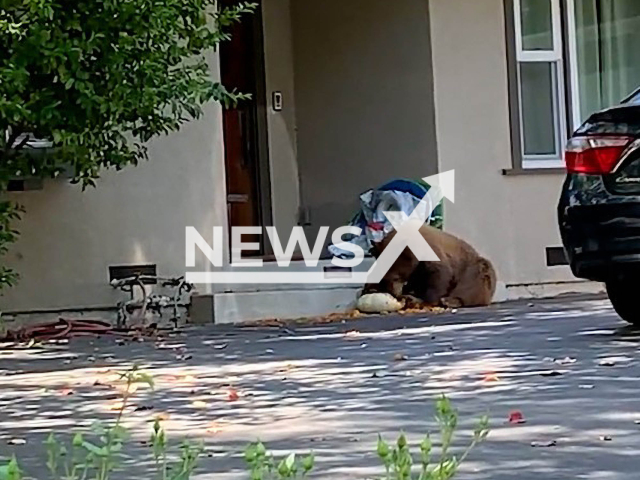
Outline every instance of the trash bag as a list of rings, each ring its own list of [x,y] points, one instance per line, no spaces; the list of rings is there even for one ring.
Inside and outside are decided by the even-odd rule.
[[[344,242],[359,245],[367,254],[370,250],[373,243],[378,243],[394,229],[384,214],[385,211],[401,211],[410,215],[423,198],[427,195],[430,186],[422,180],[418,181],[399,179],[387,183],[375,189],[371,189],[361,194],[360,199],[361,208],[349,222],[349,226],[355,226],[361,228],[361,235],[343,236]],[[430,215],[425,223],[440,229],[443,225],[443,206],[441,201],[435,208],[428,204]],[[334,256],[340,258],[353,258],[353,253],[343,249],[338,245],[329,245],[328,250]],[[431,202],[431,198],[427,197],[427,201]]]

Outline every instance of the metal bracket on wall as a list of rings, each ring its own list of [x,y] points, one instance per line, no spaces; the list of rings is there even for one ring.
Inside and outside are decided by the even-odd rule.
[[[308,207],[301,206],[298,211],[298,219],[297,224],[300,226],[310,226],[311,224],[310,217],[310,213]]]

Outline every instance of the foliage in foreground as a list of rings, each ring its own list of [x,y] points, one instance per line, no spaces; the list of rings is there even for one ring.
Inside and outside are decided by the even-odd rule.
[[[130,434],[122,424],[123,416],[135,384],[143,383],[153,388],[153,379],[135,367],[120,377],[126,382],[120,410],[112,426],[97,422],[91,427],[91,436],[75,433],[67,445],[51,433],[45,442],[47,458],[46,463],[50,480],[110,480],[120,471],[123,454]],[[460,465],[475,446],[486,439],[489,432],[487,416],[481,418],[474,432],[470,443],[459,458],[450,453],[458,423],[458,414],[447,397],[443,396],[436,401],[436,420],[439,428],[438,457],[434,460],[432,456],[434,445],[428,433],[419,445],[419,455],[413,453],[405,435],[401,433],[392,446],[378,436],[377,454],[387,473],[383,480],[449,480],[456,476]],[[177,452],[170,448],[166,433],[157,419],[154,424],[149,444],[153,461],[152,478],[160,480],[189,480],[197,467],[198,460],[204,451],[203,443],[192,444],[186,441],[182,443]],[[293,480],[304,479],[314,468],[315,458],[313,452],[301,458],[292,452],[279,460],[270,453],[262,442],[258,441],[246,447],[244,454],[250,480]],[[0,462],[0,480],[24,480],[24,473],[14,456],[10,461]]]
[[[176,131],[186,122],[202,115],[204,105],[211,100],[228,105],[248,96],[227,89],[212,77],[206,55],[230,38],[230,27],[256,8],[256,3],[240,2],[227,6],[219,6],[217,0],[176,0],[159,2],[154,0],[0,0],[0,194],[6,192],[9,180],[22,177],[49,178],[67,169],[82,186],[94,185],[101,170],[136,165],[147,157],[147,142],[156,137]],[[0,254],[15,238],[9,225],[15,206],[4,199],[0,205]],[[0,288],[16,281],[13,273],[0,268]],[[32,148],[30,141],[35,139],[50,141],[50,146],[45,150]]]

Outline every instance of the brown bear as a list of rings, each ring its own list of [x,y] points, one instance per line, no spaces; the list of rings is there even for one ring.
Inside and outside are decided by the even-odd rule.
[[[416,298],[428,305],[443,306],[452,308],[463,307],[485,306],[491,303],[496,288],[497,278],[494,268],[489,260],[480,256],[476,250],[466,242],[450,234],[425,224],[419,231],[441,261],[420,262],[407,247],[379,284],[366,284],[363,293],[379,292],[392,294],[397,298]],[[372,253],[376,258],[381,254],[394,236],[396,232],[392,232],[383,240],[373,246]]]

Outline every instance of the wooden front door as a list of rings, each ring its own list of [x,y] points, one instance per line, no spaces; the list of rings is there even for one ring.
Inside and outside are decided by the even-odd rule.
[[[221,43],[220,51],[221,73],[222,84],[229,90],[234,90],[251,95],[251,100],[245,100],[224,110],[223,117],[227,197],[229,227],[240,226],[264,226],[269,224],[271,214],[270,209],[268,163],[266,157],[266,106],[264,86],[264,59],[262,47],[261,17],[258,9],[256,13],[244,16],[241,22],[231,29],[232,40]],[[263,236],[243,236],[243,241],[260,243],[262,249],[250,255],[265,255]],[[229,0],[222,0],[222,5],[235,3]]]

